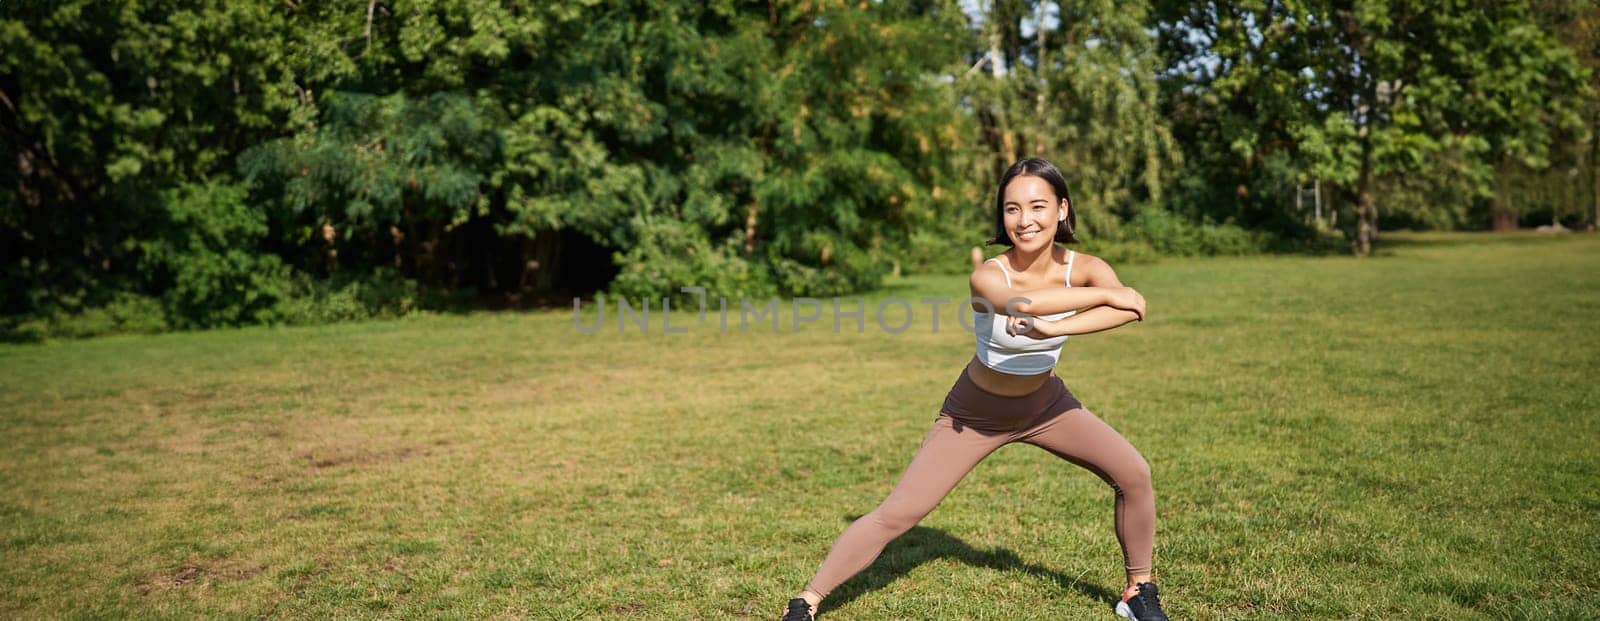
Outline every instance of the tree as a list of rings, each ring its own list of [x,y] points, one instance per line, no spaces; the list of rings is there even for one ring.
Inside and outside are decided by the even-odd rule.
[[[1171,109],[1186,144],[1196,145],[1196,161],[1212,163],[1198,172],[1207,180],[1236,180],[1241,204],[1256,181],[1255,166],[1283,154],[1275,168],[1298,183],[1308,173],[1343,190],[1353,203],[1356,220],[1351,242],[1356,255],[1368,255],[1377,236],[1380,202],[1411,211],[1413,219],[1430,220],[1441,194],[1493,199],[1497,213],[1506,213],[1510,193],[1494,186],[1513,167],[1546,167],[1552,133],[1573,126],[1577,70],[1569,55],[1529,21],[1525,4],[1500,3],[1488,10],[1459,1],[1361,0],[1315,2],[1221,2],[1162,5],[1163,45],[1169,52]],[[1217,156],[1217,144],[1230,144],[1231,156]],[[1447,204],[1445,214],[1462,208]]]
[[[1319,47],[1332,57],[1324,65],[1325,100],[1335,112],[1349,117],[1357,131],[1353,138],[1360,148],[1355,187],[1358,227],[1355,243],[1356,253],[1366,255],[1376,234],[1378,184],[1384,181],[1433,172],[1424,164],[1436,155],[1467,163],[1465,177],[1492,199],[1497,227],[1516,225],[1508,204],[1511,194],[1503,185],[1514,167],[1545,168],[1552,133],[1574,124],[1577,69],[1569,54],[1528,20],[1526,5],[1503,3],[1488,9],[1470,4],[1393,1],[1328,5],[1330,20],[1320,32]]]
[[[1165,66],[1160,75],[1164,116],[1171,120],[1178,143],[1184,146],[1186,170],[1180,175],[1172,205],[1177,212],[1239,222],[1247,226],[1281,228],[1290,189],[1316,178],[1327,180],[1327,171],[1314,171],[1317,151],[1332,147],[1307,132],[1327,115],[1314,104],[1312,44],[1307,40],[1306,6],[1301,2],[1244,1],[1240,2],[1157,2],[1152,16]]]
[[[1571,192],[1554,191],[1558,196],[1551,201],[1553,219],[1562,214],[1586,214],[1590,228],[1600,225],[1600,4],[1575,0],[1544,0],[1534,3],[1533,12],[1539,27],[1550,32],[1573,53],[1586,78],[1582,85],[1578,113],[1584,126],[1582,132],[1562,132],[1553,137],[1551,172],[1538,179],[1529,179],[1531,186],[1549,191],[1555,188],[1571,187]]]
[[[57,308],[71,310],[109,297],[116,289],[140,285],[138,239],[167,224],[161,194],[185,182],[227,173],[237,152],[275,129],[295,101],[286,86],[282,13],[269,4],[145,2],[132,5],[73,0],[49,3],[7,2],[0,8],[0,120],[0,210],[0,264],[4,265],[2,314]]]
[[[1067,177],[1086,229],[1115,230],[1117,220],[1130,217],[1142,207],[1162,204],[1164,188],[1182,157],[1158,108],[1156,39],[1146,28],[1145,4],[1098,1],[1029,3],[1012,0],[992,0],[978,25],[989,48],[963,77],[963,91],[981,120],[990,150],[996,155],[985,179],[996,179],[1004,168],[1020,157],[1040,156],[1054,161]]]

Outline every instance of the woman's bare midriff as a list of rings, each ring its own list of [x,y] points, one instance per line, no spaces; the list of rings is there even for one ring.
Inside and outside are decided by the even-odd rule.
[[[967,364],[967,372],[973,383],[985,391],[1002,396],[1022,396],[1030,394],[1042,386],[1053,373],[1053,370],[1034,375],[1024,376],[1008,374],[993,370],[986,366],[975,356]]]

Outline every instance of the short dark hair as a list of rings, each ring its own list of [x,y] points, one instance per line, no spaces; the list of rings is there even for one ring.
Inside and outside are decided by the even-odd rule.
[[[1067,199],[1069,207],[1064,227],[1058,226],[1053,241],[1064,243],[1080,243],[1075,236],[1077,205],[1072,201],[1064,178],[1058,169],[1048,161],[1041,158],[1027,158],[1016,162],[1008,168],[1001,178],[996,193],[992,237],[986,241],[987,245],[1013,245],[1005,229],[1004,220],[1004,196],[1006,187],[1017,176],[1033,176],[1045,180],[1056,192],[1058,205],[1061,198]]]

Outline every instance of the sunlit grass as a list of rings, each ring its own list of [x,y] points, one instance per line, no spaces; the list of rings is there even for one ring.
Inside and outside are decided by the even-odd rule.
[[[972,350],[950,302],[935,333],[924,297],[964,298],[964,275],[899,279],[868,299],[865,331],[833,333],[831,300],[798,331],[729,327],[674,308],[671,324],[689,332],[662,334],[658,304],[650,328],[580,332],[571,313],[481,314],[291,329],[259,328],[0,347],[0,617],[135,617],[772,618],[806,582],[839,532],[891,490]],[[1463,235],[1385,236],[1389,255],[1370,259],[1281,257],[1173,260],[1118,269],[1150,302],[1147,322],[1068,341],[1058,372],[1084,403],[1138,446],[1154,468],[1159,512],[1156,573],[1175,618],[1503,617],[1600,617],[1600,421],[1600,238]],[[1104,619],[1122,580],[1108,488],[1091,474],[1020,443],[995,452],[926,519],[824,603],[822,619]],[[876,326],[875,305],[889,295],[912,301],[916,324],[897,335]]]

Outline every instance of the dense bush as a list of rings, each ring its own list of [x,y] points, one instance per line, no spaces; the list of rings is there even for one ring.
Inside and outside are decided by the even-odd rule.
[[[402,276],[394,268],[380,267],[366,273],[341,272],[329,279],[315,280],[303,274],[297,274],[291,296],[281,302],[277,310],[278,317],[285,324],[314,324],[370,318],[391,318],[403,316],[418,308],[419,294],[417,282]]]
[[[163,194],[153,237],[139,242],[141,273],[150,279],[150,290],[163,291],[162,302],[174,327],[209,327],[278,321],[280,307],[292,294],[292,269],[277,256],[256,250],[268,230],[264,213],[247,205],[245,189],[223,184],[187,185]]]
[[[52,312],[10,316],[0,319],[0,341],[26,342],[43,340],[49,338],[78,338],[123,333],[154,333],[167,330],[169,325],[161,303],[157,299],[128,292],[119,292],[105,305],[70,311],[58,308]]]
[[[645,233],[638,242],[616,258],[619,263],[626,266],[609,285],[609,294],[627,299],[636,307],[648,298],[653,308],[660,308],[659,297],[670,297],[675,308],[686,308],[699,303],[699,294],[681,292],[681,287],[704,287],[708,301],[718,297],[759,299],[777,295],[778,290],[763,264],[746,260],[740,253],[737,238],[731,237],[715,244],[693,227],[677,221],[664,221],[640,229]]]
[[[1119,230],[1120,240],[1146,244],[1157,254],[1177,256],[1220,255],[1245,255],[1263,252],[1270,247],[1272,237],[1264,232],[1252,231],[1230,224],[1194,223],[1161,209],[1143,209]]]

